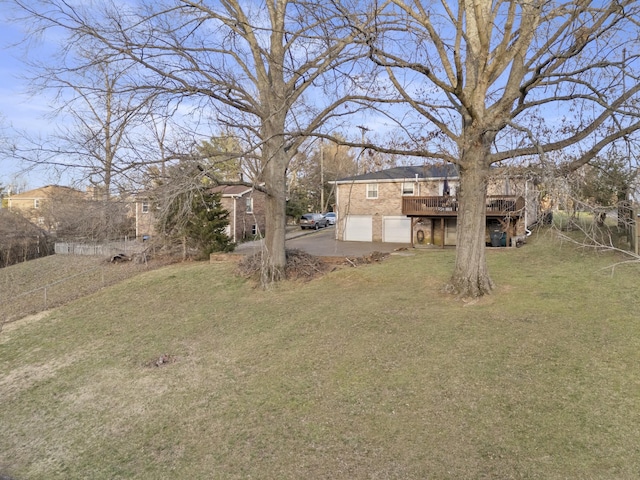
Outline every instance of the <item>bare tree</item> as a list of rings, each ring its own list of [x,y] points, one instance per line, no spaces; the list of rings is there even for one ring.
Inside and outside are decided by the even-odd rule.
[[[222,135],[212,137],[211,139],[202,141],[198,148],[198,153],[204,160],[201,164],[206,165],[207,170],[211,172],[216,172],[216,178],[223,182],[234,182],[243,181],[245,177],[251,182],[255,184],[260,184],[260,173],[261,169],[259,165],[254,163],[251,158],[246,158],[242,153],[247,149],[242,146],[241,139],[234,135],[228,132]]]
[[[0,209],[0,268],[12,265],[21,262],[41,257],[53,253],[53,245],[50,238],[45,231],[30,222],[21,215],[6,209]],[[2,326],[2,322],[0,320],[0,330]]]
[[[616,0],[607,2],[528,0],[392,0],[378,18],[377,34],[369,39],[370,57],[386,74],[385,81],[393,86],[398,96],[385,98],[392,105],[401,100],[411,107],[411,113],[402,117],[402,128],[409,144],[387,150],[451,162],[458,166],[460,175],[457,257],[449,288],[462,296],[476,297],[490,292],[495,286],[488,273],[485,255],[485,202],[487,181],[492,165],[521,157],[544,156],[550,151],[565,150],[572,157],[563,167],[571,170],[585,164],[620,139],[631,138],[640,126],[638,103],[639,82],[638,29],[640,5],[634,0]],[[399,118],[391,108],[385,115]]]
[[[306,144],[306,148],[301,149],[291,162],[288,172],[288,195],[306,204],[304,209],[297,209],[296,214],[306,213],[310,207],[313,211],[327,211],[335,202],[335,180],[356,174],[357,167],[355,162],[356,154],[353,148],[345,146],[329,141],[324,140],[318,141],[314,139]]]
[[[61,28],[70,34],[70,43],[89,41],[101,45],[100,55],[122,55],[143,69],[131,87],[138,92],[146,92],[156,98],[182,99],[184,104],[211,116],[218,128],[242,130],[250,143],[247,153],[259,156],[262,170],[261,175],[267,190],[267,223],[265,239],[265,265],[262,276],[263,286],[283,278],[286,260],[284,244],[285,226],[285,182],[287,165],[304,138],[314,133],[330,119],[349,112],[336,110],[336,106],[347,101],[349,85],[337,82],[339,67],[348,65],[359,53],[355,47],[353,31],[344,27],[347,22],[343,11],[328,3],[285,0],[263,3],[246,3],[235,0],[196,1],[192,0],[140,1],[123,8],[119,2],[71,4],[61,0],[12,0],[27,20],[38,23],[35,29]]]
[[[52,93],[55,106],[49,117],[55,127],[54,133],[42,139],[22,135],[20,142],[15,145],[11,154],[29,164],[49,167],[57,171],[72,170],[108,199],[115,187],[121,187],[131,169],[137,166],[134,150],[139,127],[145,115],[145,100],[138,100],[138,92],[127,89],[128,78],[135,64],[117,55],[102,55],[94,48],[95,42],[71,44],[52,60],[31,62],[32,74],[30,89],[35,92],[48,91]]]
[[[98,242],[110,240],[119,240],[123,238],[135,236],[134,217],[129,213],[130,204],[118,197],[93,199],[85,195],[77,195],[61,192],[49,197],[43,204],[39,213],[45,226],[50,233],[54,234],[57,239],[69,241],[85,241]]]

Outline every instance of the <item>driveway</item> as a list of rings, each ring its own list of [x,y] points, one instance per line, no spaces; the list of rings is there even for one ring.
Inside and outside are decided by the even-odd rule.
[[[302,230],[299,228],[289,230],[286,237],[286,248],[291,249],[298,249],[315,256],[336,257],[358,257],[368,255],[374,252],[390,253],[399,249],[411,248],[410,244],[389,243],[375,242],[355,242],[339,241],[335,239],[335,227],[331,226],[317,231]],[[248,242],[241,244],[235,249],[235,253],[242,254],[249,254],[257,253],[260,249],[262,245],[262,241]]]

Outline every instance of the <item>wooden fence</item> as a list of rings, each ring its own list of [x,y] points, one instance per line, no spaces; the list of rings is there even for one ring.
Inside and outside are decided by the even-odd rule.
[[[127,255],[137,253],[143,250],[143,246],[139,242],[133,241],[122,241],[120,242],[111,242],[103,244],[91,244],[79,243],[55,242],[55,253],[62,255],[77,255],[100,256],[109,257],[121,253]]]

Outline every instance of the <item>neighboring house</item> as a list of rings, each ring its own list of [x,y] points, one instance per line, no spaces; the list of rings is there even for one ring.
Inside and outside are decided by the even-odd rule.
[[[250,186],[238,185],[220,185],[211,189],[215,193],[220,193],[222,206],[229,212],[227,234],[230,238],[232,242],[238,242],[258,236],[264,236],[266,224],[266,194]]]
[[[413,245],[455,245],[458,209],[457,194],[459,176],[453,164],[398,167],[347,178],[336,181],[336,209],[338,217],[336,225],[336,239],[346,241],[356,241],[406,243]],[[490,233],[497,230],[506,233],[505,244],[509,245],[511,238],[520,238],[526,234],[528,226],[537,221],[537,195],[527,177],[504,173],[498,169],[489,182],[487,201],[487,242],[491,239]]]
[[[87,195],[83,192],[69,187],[54,185],[49,185],[18,194],[6,196],[7,209],[20,214],[39,226],[49,231],[55,230],[56,225],[50,224],[54,215],[50,215],[58,206],[76,201],[85,199]]]
[[[145,241],[151,238],[156,233],[155,228],[155,223],[156,219],[151,210],[151,200],[145,195],[135,195],[134,207],[135,229],[136,239]]]
[[[257,235],[263,236],[265,231],[265,194],[249,186],[241,185],[219,185],[211,189],[212,193],[220,193],[222,207],[229,212],[228,220],[229,224],[226,232],[232,242],[240,242],[246,239],[253,238]],[[147,240],[156,234],[155,226],[156,218],[154,214],[151,201],[147,195],[141,194],[136,196],[135,203],[135,216],[136,236],[137,240]]]

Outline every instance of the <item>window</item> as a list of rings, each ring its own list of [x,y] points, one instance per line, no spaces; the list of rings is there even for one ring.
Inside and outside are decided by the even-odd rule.
[[[253,212],[253,198],[249,197],[250,198],[246,198],[246,213],[248,214],[252,214]]]
[[[376,184],[367,184],[366,189],[366,198],[369,199],[377,199],[378,197],[378,185]]]
[[[253,224],[252,227],[252,234],[253,236],[258,235],[259,229],[258,231],[258,226],[257,224]]]
[[[40,208],[40,199],[34,199],[34,208],[36,209]]]
[[[141,207],[142,213],[148,213],[149,211],[149,203],[147,202],[142,202],[142,206]]]
[[[407,182],[403,183],[402,191],[402,195],[405,196],[413,196],[415,191],[415,182]]]

